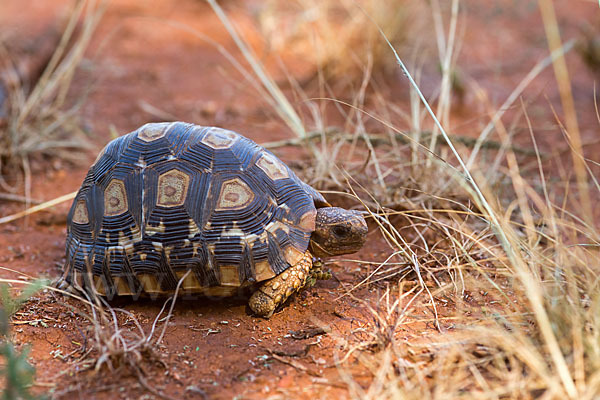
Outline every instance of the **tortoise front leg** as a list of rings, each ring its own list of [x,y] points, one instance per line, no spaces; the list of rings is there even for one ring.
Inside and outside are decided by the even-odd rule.
[[[265,282],[251,297],[249,301],[249,306],[256,315],[269,319],[277,307],[285,302],[290,295],[304,287],[312,267],[312,255],[307,251],[297,264],[290,267],[280,274]]]

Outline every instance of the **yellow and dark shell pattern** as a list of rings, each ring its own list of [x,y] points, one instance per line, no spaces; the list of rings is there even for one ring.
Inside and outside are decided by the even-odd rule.
[[[68,214],[66,256],[63,277],[68,283],[86,288],[104,296],[171,293],[183,276],[182,289],[207,295],[232,295],[241,288],[272,278],[298,262],[307,250],[311,234],[315,228],[316,205],[326,204],[325,199],[312,188],[304,183],[274,155],[252,141],[234,132],[218,128],[176,122],[147,124],[137,130],[112,141],[104,148],[88,172]]]

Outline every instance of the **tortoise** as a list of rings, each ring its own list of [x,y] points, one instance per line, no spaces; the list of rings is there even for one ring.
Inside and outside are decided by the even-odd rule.
[[[185,292],[209,296],[231,296],[244,290],[253,292],[248,304],[256,315],[268,318],[293,293],[305,285],[316,257],[325,257],[355,252],[364,244],[368,227],[360,212],[331,206],[319,192],[301,180],[273,154],[240,134],[220,128],[175,122],[171,123],[150,123],[107,144],[89,170],[67,216],[66,258],[61,281],[79,289],[111,299],[116,296],[162,295],[172,293],[179,287]]]

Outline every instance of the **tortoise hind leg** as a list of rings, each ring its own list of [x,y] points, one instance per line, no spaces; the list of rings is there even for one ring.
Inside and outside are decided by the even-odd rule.
[[[249,306],[256,315],[266,318],[270,318],[277,307],[285,302],[290,295],[304,287],[312,267],[312,255],[307,251],[299,262],[275,277],[265,282],[251,297],[249,301]]]

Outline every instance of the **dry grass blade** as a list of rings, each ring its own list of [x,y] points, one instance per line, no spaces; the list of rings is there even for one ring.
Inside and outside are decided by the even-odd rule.
[[[442,81],[440,85],[440,95],[436,115],[440,115],[444,124],[448,124],[451,101],[451,96],[452,60],[454,59],[455,43],[458,16],[459,0],[453,0],[451,8],[451,16],[448,41],[445,43],[443,35],[438,35],[438,44],[440,55],[440,61],[442,68]],[[430,141],[429,149],[435,152],[438,133],[437,126],[433,131]],[[436,21],[436,31],[441,32],[443,28],[437,26],[441,24],[441,16],[433,19]],[[441,14],[439,11],[435,14]]]
[[[589,223],[593,223],[593,213],[585,164],[580,157],[584,154],[574,101],[571,87],[571,83],[564,55],[561,53],[553,61],[554,72],[558,86],[565,117],[567,130],[570,134],[573,145],[573,164],[577,180],[579,192],[584,213]],[[561,42],[559,28],[552,0],[539,0],[538,2],[541,13],[549,47],[553,52],[561,47]],[[575,393],[570,391],[571,396]]]
[[[78,192],[72,192],[59,197],[40,204],[29,208],[21,212],[16,213],[12,215],[7,216],[0,218],[0,224],[4,224],[33,214],[53,207],[61,203],[74,199],[77,193]]]

